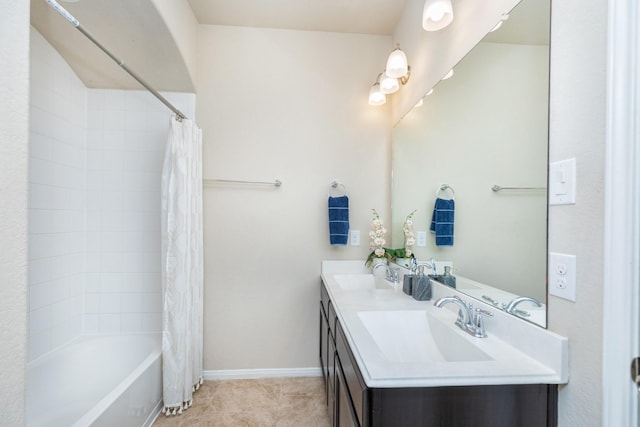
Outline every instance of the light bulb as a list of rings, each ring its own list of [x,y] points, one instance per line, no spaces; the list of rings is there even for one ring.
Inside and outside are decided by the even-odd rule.
[[[406,75],[408,71],[408,63],[406,55],[398,46],[394,51],[392,51],[388,58],[387,63],[385,74],[390,77],[395,78],[400,78]]]
[[[442,80],[446,80],[452,77],[454,73],[454,71],[452,68],[442,79]]]
[[[397,78],[393,78],[384,73],[380,82],[380,91],[384,94],[389,94],[394,93],[399,90],[399,83]]]
[[[423,28],[427,31],[437,31],[449,25],[453,19],[453,12],[452,5],[450,0],[426,0],[423,11]]]
[[[386,101],[386,96],[380,90],[380,85],[377,81],[371,88],[369,92],[369,101],[368,101],[370,105],[376,106],[384,104]]]

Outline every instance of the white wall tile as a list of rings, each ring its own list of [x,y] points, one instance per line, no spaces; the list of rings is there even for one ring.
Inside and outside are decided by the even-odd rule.
[[[121,293],[100,293],[100,313],[120,313],[122,310]]]
[[[102,272],[100,276],[100,292],[104,294],[105,293],[120,293],[122,290],[122,273],[120,272],[106,273]]]
[[[160,332],[162,329],[162,318],[160,313],[143,313],[143,332]]]
[[[43,307],[51,303],[51,287],[49,282],[30,286],[29,291],[29,303],[30,311]]]
[[[121,318],[119,314],[100,314],[100,322],[99,333],[119,333],[121,328]]]
[[[29,337],[29,359],[33,360],[43,355],[52,349],[51,329],[47,329],[43,331],[34,334]]]
[[[30,237],[29,249],[30,259],[35,259],[48,257],[52,256],[52,234],[31,234]]]
[[[100,293],[87,293],[84,297],[84,314],[89,313],[93,314],[96,313],[100,313]]]
[[[139,293],[123,293],[122,296],[122,313],[143,313],[143,294]],[[156,310],[152,310],[152,312],[156,312]]]
[[[41,332],[51,327],[51,306],[47,305],[38,309],[30,311],[29,316],[29,335],[33,335]]]
[[[121,316],[121,331],[124,333],[133,333],[142,332],[142,313],[123,313]]]
[[[147,293],[142,296],[143,311],[145,313],[157,313],[161,312],[162,304],[161,293]]]
[[[32,260],[30,264],[29,274],[30,276],[30,283],[35,284],[50,281],[52,277],[53,261],[51,258],[39,258],[41,259]]]
[[[90,334],[99,332],[100,318],[100,314],[93,314],[85,313],[83,317],[83,333]]]

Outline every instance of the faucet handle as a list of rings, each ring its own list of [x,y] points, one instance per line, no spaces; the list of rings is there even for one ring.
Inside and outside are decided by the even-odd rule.
[[[483,338],[487,336],[485,327],[484,322],[484,316],[493,316],[493,313],[476,307],[475,311],[474,320],[473,318],[474,333],[473,335],[478,338]]]

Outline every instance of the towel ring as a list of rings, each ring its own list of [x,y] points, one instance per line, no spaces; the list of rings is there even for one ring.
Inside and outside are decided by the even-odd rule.
[[[345,185],[336,180],[333,180],[330,184],[330,188],[328,193],[329,197],[331,197],[331,188],[336,189],[340,186],[343,188],[344,192],[345,193],[341,195],[344,196],[348,195],[347,194],[347,190]]]
[[[454,200],[455,200],[455,192],[453,188],[447,184],[442,184],[436,191],[436,197],[438,197],[439,193],[442,191],[446,191],[448,190],[451,194],[451,199]]]

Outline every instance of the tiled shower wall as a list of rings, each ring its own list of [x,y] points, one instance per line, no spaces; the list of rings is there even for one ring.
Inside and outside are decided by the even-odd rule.
[[[81,334],[82,324],[84,243],[85,131],[87,105],[86,100],[87,90],[66,63],[38,32],[31,29],[30,115],[29,167],[30,173],[30,203],[29,220],[30,238],[29,251],[30,255],[29,320],[29,361]]]
[[[159,331],[161,326],[160,237],[160,177],[170,117],[170,111],[145,91],[134,91],[87,89],[60,56],[36,30],[31,30],[31,49],[30,226],[29,360],[33,360],[84,333],[118,333]],[[189,117],[194,117],[195,95],[171,93],[164,95]]]
[[[88,93],[87,165],[86,172],[86,241],[84,331],[89,333],[150,332],[161,330],[160,222],[160,188],[162,164],[170,117],[170,111],[145,91],[97,90],[90,89]],[[186,114],[192,118],[195,102],[194,94],[167,94],[167,98]]]

